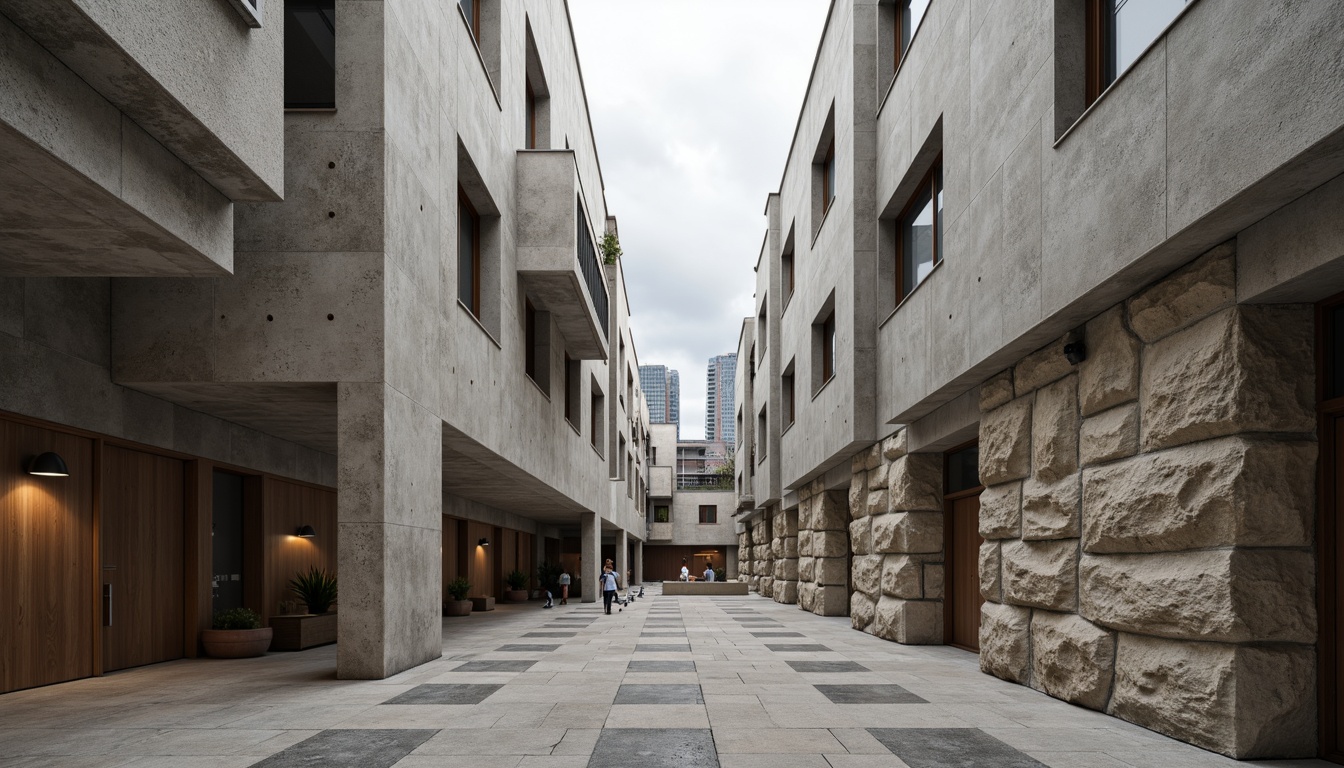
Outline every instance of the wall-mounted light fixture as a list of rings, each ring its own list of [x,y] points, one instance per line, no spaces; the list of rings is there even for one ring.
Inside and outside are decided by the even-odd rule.
[[[69,471],[62,457],[53,452],[44,452],[37,456],[30,462],[27,471],[29,475],[52,477],[69,477]]]
[[[295,535],[300,538],[315,538],[316,534],[314,528],[310,525],[302,525],[297,531]]]
[[[490,543],[488,538],[483,537],[478,540],[478,546],[483,547],[489,547]]]
[[[1082,340],[1078,340],[1064,345],[1063,352],[1068,362],[1072,365],[1077,365],[1085,360],[1087,351],[1085,344]]]

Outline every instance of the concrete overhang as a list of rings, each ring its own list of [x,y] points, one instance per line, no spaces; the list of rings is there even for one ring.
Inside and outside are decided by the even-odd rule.
[[[539,310],[548,312],[567,342],[567,350],[572,358],[606,360],[608,356],[609,299],[603,267],[596,250],[596,239],[584,216],[582,189],[573,152],[569,150],[520,150],[517,155],[516,174],[517,200],[517,269],[528,296]]]
[[[592,511],[559,490],[445,422],[442,428],[442,476],[444,492],[515,514],[545,524],[573,524],[582,512]]]

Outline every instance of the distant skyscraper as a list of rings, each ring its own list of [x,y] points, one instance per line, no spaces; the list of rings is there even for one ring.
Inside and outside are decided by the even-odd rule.
[[[706,440],[722,442],[730,446],[735,444],[735,406],[734,383],[737,359],[736,353],[713,357],[708,361],[706,416]]]
[[[648,404],[651,424],[677,424],[679,437],[679,376],[678,372],[661,365],[640,366],[640,382]]]

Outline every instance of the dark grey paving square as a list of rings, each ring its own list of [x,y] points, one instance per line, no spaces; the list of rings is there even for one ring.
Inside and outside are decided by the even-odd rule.
[[[797,643],[788,644],[780,643],[767,643],[766,646],[769,650],[776,652],[826,652],[831,650],[826,646],[819,644]]]
[[[993,766],[997,768],[1045,768],[1043,764],[978,729],[968,728],[959,729],[939,728],[877,729],[867,729],[878,741],[912,768],[977,768],[981,766]]]
[[[696,684],[621,684],[613,703],[617,705],[627,704],[634,705],[650,704],[669,705],[703,704],[704,700],[700,685]]]
[[[384,703],[400,705],[476,705],[504,686],[496,684],[421,684]]]
[[[736,621],[740,623],[780,623],[773,618],[756,616],[758,617],[746,616],[748,617],[731,617]]]
[[[684,631],[653,631],[649,632],[641,632],[639,637],[686,637],[687,633]]]
[[[542,632],[532,632],[524,634],[523,637],[566,638],[574,637],[578,634],[575,632],[553,631],[544,631]]]
[[[470,661],[449,671],[452,672],[524,672],[536,663],[536,660],[483,660],[481,661]]]
[[[892,684],[861,684],[859,685],[813,685],[816,689],[836,704],[898,704],[927,703],[927,701],[898,685]]]
[[[326,730],[281,751],[254,765],[263,768],[303,768],[318,765],[328,768],[389,768],[436,734],[437,730],[415,729],[361,729],[357,730]]]
[[[743,608],[725,608],[724,611],[727,614],[757,614],[758,612],[753,609]]]
[[[791,660],[786,662],[798,673],[841,673],[870,671],[864,666],[852,661],[795,661]]]
[[[752,632],[752,637],[763,638],[790,637],[805,637],[805,635],[799,632],[777,631],[767,631],[763,632]]]
[[[678,652],[689,652],[690,648],[689,644],[652,644],[638,643],[635,648],[636,653]]]
[[[555,650],[560,647],[559,645],[527,644],[507,644],[495,649],[499,652],[550,652]]]
[[[627,672],[697,672],[695,661],[682,661],[652,660],[650,661],[630,661],[627,665]]]
[[[629,768],[634,765],[643,768],[719,768],[719,762],[711,731],[707,729],[632,729],[602,729],[587,768]]]

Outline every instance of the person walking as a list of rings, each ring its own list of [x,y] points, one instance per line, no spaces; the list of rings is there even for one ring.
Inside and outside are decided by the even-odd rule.
[[[611,565],[607,563],[604,567],[600,582],[602,586],[604,607],[606,615],[610,615],[613,601],[616,596],[618,587],[618,578]]]
[[[562,567],[562,571],[558,579],[561,592],[561,605],[567,605],[568,594],[571,582],[571,578],[566,569]]]

